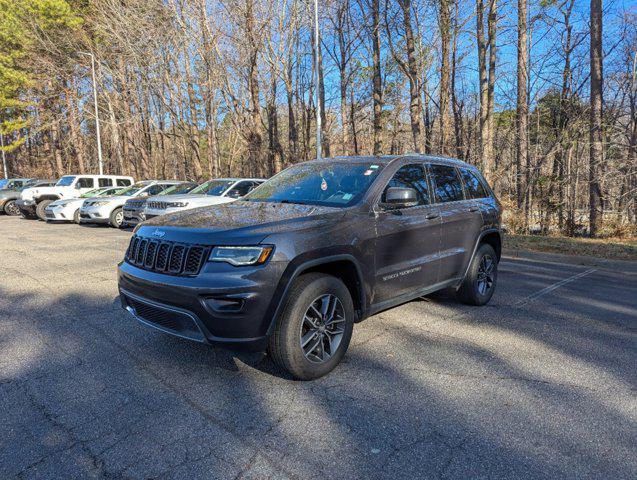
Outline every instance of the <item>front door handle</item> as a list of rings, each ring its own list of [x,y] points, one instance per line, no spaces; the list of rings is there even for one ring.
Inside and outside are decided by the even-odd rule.
[[[428,220],[430,220],[438,218],[441,215],[437,213],[429,213],[431,214],[427,214],[425,218]]]
[[[475,206],[473,206],[468,209],[469,212],[475,212],[479,211],[479,207]]]

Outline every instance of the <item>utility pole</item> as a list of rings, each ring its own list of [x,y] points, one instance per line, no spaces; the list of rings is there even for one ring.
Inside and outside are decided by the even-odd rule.
[[[78,52],[79,54],[84,55],[90,56],[91,60],[92,82],[95,117],[96,126],[97,148],[98,152],[99,174],[103,176],[103,163],[101,143],[100,130],[100,126],[98,108],[97,87],[96,82],[95,63],[95,59],[93,54],[89,52]]]
[[[317,115],[316,116],[317,131],[316,138],[317,147],[316,150],[316,159],[320,160],[322,156],[321,131],[322,126],[321,121],[322,114],[320,100],[320,93],[319,62],[320,36],[319,26],[318,7],[318,0],[314,0],[314,27],[315,35],[314,33],[315,45],[315,102]]]
[[[2,156],[4,172],[4,178],[8,180],[8,172],[6,160],[6,155],[4,149],[4,140],[2,132],[0,132],[0,145],[2,148]]]

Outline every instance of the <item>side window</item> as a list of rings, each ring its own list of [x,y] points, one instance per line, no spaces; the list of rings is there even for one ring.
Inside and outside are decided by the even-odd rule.
[[[247,194],[254,187],[254,183],[250,181],[243,181],[234,186],[230,191],[225,195],[232,198],[238,198],[243,196]]]
[[[119,186],[130,186],[131,184],[130,180],[128,179],[117,179],[116,181],[116,185]]]
[[[433,182],[436,201],[442,203],[463,200],[464,198],[462,186],[461,182],[455,167],[453,167],[442,165],[430,165],[430,169]]]
[[[460,169],[461,174],[466,194],[468,198],[475,199],[484,198],[489,196],[482,183],[476,175],[472,172],[466,169]]]
[[[423,165],[417,164],[410,164],[402,167],[397,171],[389,182],[382,195],[381,202],[385,203],[385,196],[388,188],[395,187],[416,189],[418,201],[417,205],[425,205],[429,204],[429,190]]]
[[[113,185],[112,180],[113,179],[107,178],[100,178],[99,177],[98,182],[99,187],[110,187]]]
[[[83,189],[94,188],[94,178],[80,177],[77,182],[76,184],[76,188],[79,189]]]

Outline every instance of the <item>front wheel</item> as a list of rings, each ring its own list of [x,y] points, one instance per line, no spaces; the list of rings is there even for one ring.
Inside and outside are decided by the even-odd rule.
[[[41,202],[37,204],[36,210],[36,214],[39,219],[44,221],[46,218],[45,210],[52,201],[53,200],[42,200]]]
[[[80,224],[80,209],[77,209],[74,213],[73,218],[73,222],[77,224]]]
[[[337,366],[347,350],[352,335],[355,312],[352,299],[349,290],[341,280],[329,275],[317,273],[304,274],[296,279],[291,289],[288,303],[276,322],[274,330],[269,340],[268,353],[276,364],[289,372],[296,378],[302,380],[315,379],[327,374]]]
[[[9,200],[4,206],[4,211],[7,215],[12,216],[16,216],[20,215],[20,210],[19,208],[13,200]]]
[[[122,224],[123,220],[123,212],[122,208],[117,208],[111,212],[109,220],[110,226],[116,228],[120,228]]]
[[[495,290],[497,279],[497,267],[498,265],[497,256],[493,248],[487,244],[481,244],[472,260],[472,261],[466,276],[457,293],[458,298],[461,302],[472,305],[481,306],[487,304],[490,300]]]

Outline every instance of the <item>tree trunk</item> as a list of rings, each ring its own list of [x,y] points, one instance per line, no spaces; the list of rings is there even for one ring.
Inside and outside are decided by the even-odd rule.
[[[383,97],[382,92],[381,65],[380,22],[379,0],[372,0],[372,36],[373,78],[372,76],[373,88],[373,155],[380,155],[383,149],[382,142],[382,111]]]
[[[450,61],[449,57],[450,49],[451,27],[451,20],[449,0],[440,0],[439,27],[441,41],[441,48],[440,89],[439,107],[440,121],[440,150],[443,155],[450,155],[449,142],[450,135],[449,114],[450,72]]]
[[[518,0],[518,35],[517,68],[517,112],[516,116],[517,132],[517,147],[515,167],[515,183],[517,206],[518,210],[522,209],[523,204],[522,169],[527,165],[528,149],[528,106],[527,99],[528,57],[527,34],[527,0]]]
[[[598,165],[603,161],[602,140],[602,89],[603,81],[602,58],[602,0],[591,0],[590,5],[590,69],[591,73],[590,86],[590,134],[589,167],[589,214],[590,234],[593,238],[598,234],[602,219],[602,195],[598,175]]]

